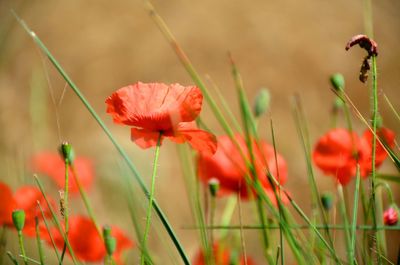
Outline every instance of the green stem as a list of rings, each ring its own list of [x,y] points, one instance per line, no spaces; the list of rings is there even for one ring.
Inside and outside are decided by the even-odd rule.
[[[358,208],[359,193],[360,183],[360,175],[359,166],[357,166],[356,177],[356,184],[354,197],[353,206],[352,224],[351,229],[351,246],[350,251],[351,263],[349,264],[356,264],[355,255],[356,235],[357,216]]]
[[[39,221],[38,217],[35,217],[35,226],[36,238],[38,249],[39,254],[40,262],[41,265],[45,265],[44,258],[43,248],[40,236],[39,225]]]
[[[27,265],[28,265],[28,261],[26,257],[26,253],[25,251],[23,238],[22,231],[18,231],[18,240],[21,253],[23,256],[24,264]]]
[[[341,184],[337,184],[337,188],[339,199],[339,208],[345,228],[344,230],[347,256],[348,256],[348,263],[351,264],[353,260],[351,256],[351,252],[350,248],[351,248],[350,228],[348,220],[346,206],[343,193],[343,189]]]
[[[7,239],[6,235],[7,233],[7,229],[5,225],[4,224],[1,228],[0,239],[0,265],[2,265],[4,261],[4,256],[6,252]]]
[[[155,186],[155,182],[158,166],[158,161],[160,150],[161,143],[162,133],[160,133],[158,138],[154,156],[153,169],[151,179],[151,186],[149,198],[149,205],[147,210],[146,219],[146,224],[143,237],[142,246],[142,248],[146,251],[142,251],[141,258],[141,264],[144,265],[145,263],[145,253],[147,250],[147,241],[150,228],[151,220],[151,214],[153,206]]]
[[[69,180],[69,159],[65,159],[65,178],[64,197],[60,199],[63,199],[64,201],[64,206],[63,204],[64,209],[60,209],[63,211],[64,215],[65,230],[65,234],[66,238],[68,238],[69,226]],[[62,263],[64,258],[67,246],[65,241],[64,244],[61,256],[61,263]]]
[[[59,63],[50,52],[44,44],[36,34],[14,13],[15,17],[26,32],[30,35],[41,50],[45,54],[56,69],[68,84],[69,86],[78,97],[102,129],[119,153],[126,163],[147,199],[149,199],[149,192],[141,176],[133,163],[132,163],[127,154],[122,148],[122,147],[116,140],[108,128],[90,104],[83,95],[80,90],[75,84],[62,67]],[[191,264],[185,252],[169,222],[163,211],[161,209],[155,199],[152,204],[163,225],[174,244],[182,259],[185,265]]]
[[[100,237],[103,237],[103,234],[95,216],[93,209],[88,198],[87,194],[82,185],[79,179],[78,173],[77,172],[73,163],[71,163],[70,166],[71,171],[74,178],[75,183],[77,184],[82,200],[83,201],[88,214],[90,218],[94,224],[98,233]]]
[[[37,201],[37,204],[41,213],[45,226],[49,236],[58,261],[60,264],[61,260],[60,255],[59,255],[56,244],[55,243],[54,239],[50,231],[50,229],[47,221],[42,207],[39,201]]]

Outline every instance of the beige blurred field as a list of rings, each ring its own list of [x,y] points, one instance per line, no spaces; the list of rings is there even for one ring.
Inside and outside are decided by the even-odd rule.
[[[67,1],[13,1],[1,0],[0,8],[0,179],[15,188],[25,183],[33,184],[32,174],[27,166],[31,155],[40,150],[55,150],[63,139],[73,144],[78,154],[92,158],[96,165],[96,180],[90,195],[95,205],[96,212],[102,222],[118,224],[134,236],[133,230],[123,195],[120,191],[124,185],[120,177],[122,161],[109,141],[91,116],[12,16],[9,10],[13,9],[37,34],[60,62],[128,152],[142,174],[149,182],[153,152],[141,150],[129,140],[129,129],[112,123],[111,119],[105,112],[105,100],[114,90],[136,81],[193,84],[171,48],[145,10],[142,1],[71,0]],[[346,77],[346,91],[364,116],[369,117],[369,88],[358,81],[358,71],[365,52],[357,47],[346,53],[344,46],[353,35],[364,33],[363,1],[316,1],[220,0],[187,1],[179,0],[164,1],[156,0],[154,4],[201,75],[208,76],[219,86],[235,115],[240,116],[227,54],[231,52],[241,72],[249,98],[253,99],[260,87],[268,87],[272,96],[271,115],[265,117],[260,125],[263,138],[270,139],[269,118],[273,119],[278,149],[287,160],[290,172],[287,187],[305,210],[310,210],[310,202],[306,166],[291,112],[291,99],[296,92],[300,95],[308,118],[310,134],[312,142],[331,127],[330,114],[334,95],[330,90],[329,75],[339,71]],[[395,0],[373,1],[374,37],[379,46],[378,71],[380,95],[387,94],[396,109],[400,110],[400,2]],[[198,247],[197,232],[183,228],[193,223],[174,144],[165,142],[161,151],[159,176],[157,180],[156,197],[167,214],[188,252],[192,255]],[[152,230],[151,247],[160,257],[155,264],[173,264],[178,261],[167,256],[171,245],[164,233],[167,249]],[[253,231],[244,231],[249,254],[263,264],[259,236]],[[382,98],[380,106],[385,125],[400,134],[399,122]],[[204,105],[202,117],[217,135],[223,133],[208,106]],[[333,181],[316,170],[320,190],[334,190]],[[389,245],[391,259],[395,259],[399,248],[399,233],[395,233]],[[79,200],[74,199],[72,212],[83,213],[84,209]],[[138,251],[133,251],[128,258],[134,265],[138,259]],[[354,117],[355,129],[362,133],[364,125]],[[394,172],[393,166],[387,163],[382,167],[382,172]],[[257,219],[245,215],[245,223],[255,224]],[[143,195],[138,190],[137,197],[144,202]],[[245,205],[246,210],[250,213],[253,205]],[[32,256],[36,255],[32,240]],[[52,94],[57,104],[50,99]]]

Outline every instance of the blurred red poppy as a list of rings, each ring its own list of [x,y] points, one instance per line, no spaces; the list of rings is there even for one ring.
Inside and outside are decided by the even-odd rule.
[[[366,130],[361,138],[355,133],[342,128],[336,128],[323,135],[318,141],[313,152],[313,158],[314,162],[325,174],[334,176],[337,181],[343,185],[346,185],[355,176],[357,163],[360,165],[360,173],[362,177],[366,177],[371,173],[372,161],[372,143],[373,135],[370,130]],[[391,147],[393,147],[395,135],[391,130],[384,128],[380,128],[377,133],[381,140],[383,141]],[[377,141],[376,152],[376,158],[375,163],[376,167],[380,166],[386,158],[387,154],[383,146]]]
[[[0,183],[0,225],[7,225],[12,226],[12,220],[11,216],[14,209],[17,209],[16,204],[16,203],[13,196],[12,191],[5,183]]]
[[[50,217],[51,213],[46,203],[44,198],[39,189],[33,186],[24,186],[18,189],[13,196],[11,189],[4,183],[0,183],[0,225],[5,225],[9,227],[14,227],[11,217],[12,211],[17,209],[24,210],[25,214],[25,224],[23,230],[24,235],[29,236],[35,236],[35,217],[40,217],[41,220],[41,213],[37,205],[38,200],[41,204],[45,217]],[[54,204],[53,198],[47,197],[51,204]]]
[[[132,126],[131,131],[131,139],[142,148],[148,148],[156,145],[161,132],[162,134],[162,139],[166,137],[177,143],[187,142],[195,149],[201,152],[215,153],[216,148],[215,137],[211,134],[205,131],[198,129],[194,121],[201,111],[203,97],[199,88],[195,86],[189,86],[185,87],[178,84],[167,85],[162,83],[143,83],[139,82],[122,88],[112,94],[106,101],[107,109],[107,113],[111,114],[115,123]]]
[[[243,256],[238,257],[234,257],[231,252],[232,251],[228,248],[224,247],[218,243],[214,243],[213,248],[213,258],[215,259],[213,264],[218,265],[228,265],[232,264],[245,265],[243,264],[251,265],[255,265],[254,261],[250,258],[247,258],[247,264]],[[195,265],[207,265],[205,255],[203,250],[199,250],[197,254],[195,256],[192,264]]]
[[[248,186],[246,184],[246,175],[251,176],[246,164],[234,142],[227,136],[220,136],[218,139],[218,147],[215,155],[205,154],[199,154],[198,161],[198,173],[201,181],[207,184],[210,179],[215,178],[219,180],[220,184],[220,188],[218,192],[218,196],[228,195],[234,192],[239,193],[241,197],[245,199],[250,197]],[[253,147],[255,162],[255,169],[259,180],[265,189],[270,198],[274,198],[272,189],[267,178],[267,170],[282,184],[286,183],[287,175],[287,169],[286,162],[280,154],[276,154],[276,160],[273,147],[261,140],[259,149],[255,141]],[[250,156],[243,136],[236,134],[235,138],[240,148],[250,162]]]
[[[65,164],[62,158],[58,153],[50,152],[42,152],[34,155],[32,159],[32,167],[34,171],[44,174],[51,178],[56,184],[60,189],[63,189],[65,184]],[[73,165],[74,167],[80,182],[87,191],[91,186],[94,178],[94,171],[92,162],[90,159],[82,157],[76,157],[73,161]],[[73,194],[79,192],[78,186],[75,181],[74,177],[72,177],[72,172],[73,171],[69,170],[69,192]]]
[[[77,258],[82,261],[89,262],[100,262],[105,258],[106,252],[103,241],[97,231],[95,224],[88,217],[80,216],[70,216],[69,221],[69,231],[68,238],[71,246]],[[116,249],[113,256],[115,260],[118,264],[121,264],[121,255],[124,250],[134,247],[134,243],[117,227],[112,227],[112,235],[116,240]],[[58,248],[62,249],[64,245],[63,237],[56,228],[52,228],[51,232],[54,240]],[[51,244],[50,238],[46,243]]]

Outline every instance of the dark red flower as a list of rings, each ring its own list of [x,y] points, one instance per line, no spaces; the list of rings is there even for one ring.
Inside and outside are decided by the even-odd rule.
[[[53,180],[60,189],[63,189],[65,184],[65,164],[62,158],[58,153],[48,152],[41,152],[33,156],[32,160],[32,164],[33,170],[39,173],[45,174]],[[76,157],[73,162],[74,167],[80,182],[85,189],[89,189],[91,187],[94,177],[94,171],[92,162],[90,159],[82,157]],[[69,171],[69,192],[74,193],[80,192],[74,178],[70,169]]]
[[[89,262],[98,262],[103,260],[106,255],[106,251],[104,243],[99,234],[94,223],[88,217],[80,216],[70,216],[69,221],[69,231],[68,238],[71,246],[77,258],[82,261]],[[112,227],[112,235],[116,240],[116,250],[113,256],[115,260],[118,264],[121,264],[121,253],[125,250],[133,247],[134,245],[133,241],[128,238],[118,227]],[[58,248],[62,249],[64,245],[63,237],[55,227],[51,230],[54,241]],[[52,244],[50,240],[47,240],[48,244]]]
[[[106,100],[107,108],[107,113],[111,114],[115,123],[132,126],[131,131],[131,139],[142,148],[148,148],[156,145],[160,133],[162,133],[162,139],[166,137],[178,143],[187,142],[195,149],[202,152],[214,153],[216,149],[215,137],[209,133],[198,129],[194,121],[201,111],[203,97],[199,88],[194,86],[185,87],[178,84],[167,85],[162,83],[144,83],[138,82],[138,83],[124,87],[116,91]]]
[[[398,221],[398,214],[397,210],[392,207],[389,207],[384,213],[383,218],[384,220],[384,224],[390,226],[396,225]]]
[[[242,198],[249,198],[248,186],[246,184],[246,175],[251,176],[246,164],[234,142],[227,136],[220,136],[218,139],[218,147],[215,155],[205,154],[199,154],[198,161],[198,173],[201,181],[207,184],[210,179],[215,178],[219,180],[220,184],[218,195],[223,196],[235,192],[240,194]],[[255,161],[255,167],[258,178],[264,187],[269,197],[274,198],[272,189],[267,178],[267,170],[269,169],[272,175],[282,184],[286,183],[287,175],[287,168],[286,163],[280,154],[277,154],[277,161],[276,161],[273,147],[263,141],[260,141],[260,150],[254,141],[253,146]],[[244,139],[241,135],[237,134],[235,138],[249,162],[250,160],[249,153]]]
[[[371,173],[372,163],[372,145],[373,135],[370,130],[366,130],[361,138],[355,133],[342,128],[336,128],[323,135],[318,141],[313,152],[313,158],[314,162],[325,174],[334,176],[337,181],[343,185],[346,185],[355,176],[356,172],[357,162],[360,166],[360,173],[362,177],[366,177]],[[385,128],[380,128],[377,132],[378,136],[391,147],[393,147],[395,136],[393,132]],[[375,163],[376,167],[380,166],[386,158],[387,154],[383,146],[377,141],[376,146],[376,158]]]
[[[242,265],[246,264],[243,256],[241,256],[237,258],[232,257],[230,248],[225,247],[218,243],[214,243],[213,248],[213,256],[215,264],[216,265],[226,265],[235,264]],[[205,256],[204,251],[200,249],[197,254],[196,254],[192,264],[195,265],[203,265],[207,264]],[[250,258],[247,258],[247,264],[250,265],[255,265],[254,261]],[[237,260],[232,260],[232,259],[236,259]]]
[[[37,205],[38,200],[41,204],[44,214],[46,218],[50,217],[51,213],[46,203],[44,198],[39,189],[33,186],[25,186],[18,189],[13,196],[11,189],[4,183],[0,183],[0,225],[5,225],[9,227],[14,227],[11,217],[12,211],[17,209],[24,210],[25,214],[25,224],[23,230],[24,235],[29,236],[35,236],[35,217],[41,217],[38,219],[42,219],[42,215]],[[49,196],[48,198],[51,204],[54,204],[54,202]]]

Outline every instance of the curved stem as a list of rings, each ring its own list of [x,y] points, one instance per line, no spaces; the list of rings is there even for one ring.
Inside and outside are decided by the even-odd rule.
[[[157,165],[158,161],[161,142],[162,133],[160,133],[158,139],[155,151],[151,181],[151,185],[149,199],[149,205],[147,210],[146,219],[146,224],[145,228],[142,242],[142,246],[143,250],[141,256],[141,264],[143,265],[145,264],[145,260],[147,249],[146,242],[147,244],[148,234],[150,229],[151,219],[151,214],[153,206],[154,195],[155,187],[155,180],[157,172]]]

